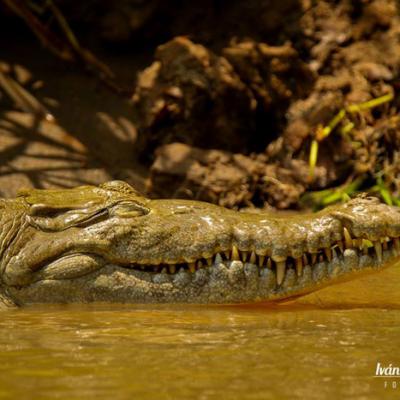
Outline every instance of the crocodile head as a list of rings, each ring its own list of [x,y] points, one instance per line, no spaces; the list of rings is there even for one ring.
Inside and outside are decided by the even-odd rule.
[[[20,214],[18,227],[1,259],[1,278],[7,293],[16,303],[53,302],[87,302],[91,301],[126,302],[244,303],[248,302],[285,300],[367,272],[378,271],[400,260],[400,209],[383,204],[374,198],[362,196],[314,214],[298,214],[288,215],[244,213],[201,202],[185,200],[152,200],[145,198],[124,182],[114,181],[96,187],[88,186],[63,190],[30,190],[21,192],[16,200]]]

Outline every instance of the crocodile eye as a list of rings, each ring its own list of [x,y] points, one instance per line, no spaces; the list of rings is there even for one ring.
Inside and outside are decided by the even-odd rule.
[[[132,201],[124,201],[116,204],[110,209],[110,214],[114,216],[129,218],[132,217],[137,217],[145,215],[149,213],[149,209],[148,209],[140,204]]]

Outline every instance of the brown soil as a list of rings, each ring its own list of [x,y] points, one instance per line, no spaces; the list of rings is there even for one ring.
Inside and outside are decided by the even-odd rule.
[[[235,208],[250,207],[301,208],[305,203],[299,200],[310,191],[341,187],[357,182],[360,190],[386,190],[395,200],[400,196],[400,143],[397,90],[400,82],[400,16],[398,3],[394,0],[346,1],[221,1],[170,2],[122,0],[111,2],[97,0],[89,7],[73,0],[56,2],[83,46],[114,71],[116,78],[107,84],[96,68],[86,62],[67,64],[39,45],[32,33],[16,15],[0,2],[0,45],[2,49],[0,74],[0,195],[13,196],[18,186],[55,187],[100,182],[107,179],[124,179],[153,196],[195,198]],[[378,98],[393,93],[394,99],[373,108],[366,107],[359,112],[347,113],[339,125],[325,138],[320,132],[342,108]],[[64,37],[46,10],[37,16],[56,37]],[[309,157],[311,140],[319,141],[318,159],[314,174],[310,175]],[[10,83],[22,89],[24,101],[6,91]],[[118,92],[109,87],[125,88]]]

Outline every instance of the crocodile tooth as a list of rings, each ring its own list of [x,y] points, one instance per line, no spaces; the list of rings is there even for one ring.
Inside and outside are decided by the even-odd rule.
[[[259,267],[262,267],[265,261],[265,256],[259,256],[258,263]]]
[[[211,266],[213,262],[212,258],[206,258],[206,262],[208,266]]]
[[[256,264],[257,260],[257,259],[256,255],[254,251],[252,251],[250,256],[249,263],[254,264]]]
[[[222,263],[223,262],[222,257],[218,252],[215,256],[215,264],[218,265]]]
[[[203,268],[203,264],[201,260],[198,260],[197,263],[197,268],[199,269]]]
[[[248,251],[243,251],[241,252],[243,264],[244,263],[247,261],[248,254]]]
[[[170,264],[168,267],[170,273],[173,274],[176,272],[176,265],[174,264]]]
[[[277,279],[277,284],[280,285],[281,285],[283,281],[285,276],[286,266],[286,261],[280,261],[276,263]]]
[[[236,246],[234,244],[232,247],[232,254],[231,259],[234,261],[240,261],[240,257],[239,252]]]
[[[329,262],[332,260],[332,252],[331,248],[324,248],[324,252],[326,257]]]
[[[318,257],[318,262],[321,262],[319,263],[324,262],[324,258],[323,254],[320,254]]]
[[[272,260],[275,262],[277,262],[286,261],[286,257],[282,256],[273,255],[275,256],[271,256]]]
[[[398,255],[400,252],[400,242],[399,238],[393,238],[394,246],[395,249]]]
[[[345,252],[344,251],[344,246],[342,241],[338,241],[337,243],[339,250],[340,248],[341,253]]]
[[[165,266],[164,268],[162,268],[161,272],[162,274],[166,274],[167,272],[167,270]]]
[[[295,259],[295,263],[297,276],[301,276],[302,275],[303,267],[303,261],[302,257],[300,257]]]
[[[311,253],[311,265],[314,265],[316,263],[317,259],[317,253]]]
[[[196,271],[196,265],[193,261],[192,263],[188,263],[189,270],[192,274],[193,273]]]
[[[343,228],[344,240],[346,248],[352,248],[353,246],[353,241],[351,236],[347,228],[345,227]]]
[[[377,256],[379,262],[382,262],[382,243],[381,245],[380,241],[375,241],[374,244],[374,246]]]
[[[357,251],[354,249],[346,249],[343,256],[344,258],[344,263],[348,269],[352,270],[356,268],[358,268],[359,263],[359,259]]]
[[[269,257],[267,261],[267,267],[268,269],[272,269],[272,261],[270,257]]]

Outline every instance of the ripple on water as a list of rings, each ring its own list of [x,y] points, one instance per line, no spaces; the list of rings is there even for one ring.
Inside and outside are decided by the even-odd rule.
[[[384,389],[382,380],[373,378],[377,361],[400,366],[400,300],[392,293],[400,293],[400,281],[391,276],[390,285],[387,278],[372,278],[373,292],[364,303],[376,306],[376,300],[381,300],[380,308],[354,308],[354,304],[360,305],[362,295],[353,305],[355,293],[351,286],[347,298],[354,296],[345,304],[346,289],[328,290],[301,300],[305,305],[265,307],[125,306],[108,306],[104,305],[35,307],[1,313],[0,325],[0,398],[63,398],[67,399],[98,398],[182,399],[193,398],[266,399],[299,398],[318,399],[348,396],[355,398],[393,398],[400,390]],[[368,286],[359,285],[359,295],[369,291]],[[388,297],[389,303],[383,301],[385,292]]]

